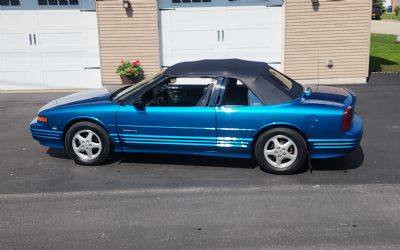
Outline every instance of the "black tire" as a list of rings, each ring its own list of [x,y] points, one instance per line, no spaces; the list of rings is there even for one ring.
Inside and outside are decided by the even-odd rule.
[[[103,127],[91,122],[78,122],[70,127],[65,137],[65,147],[69,156],[78,164],[83,165],[92,166],[101,164],[109,157],[110,153],[110,142],[108,134]],[[99,148],[100,153],[96,157],[92,159],[85,159],[76,153],[73,148],[73,143],[74,137],[77,133],[84,131],[91,131],[96,135],[95,140],[100,142],[101,147],[101,151]],[[94,151],[90,151],[96,154],[99,152]],[[81,151],[84,153],[86,151]]]
[[[285,128],[274,128],[263,133],[258,139],[255,146],[255,155],[261,169],[266,172],[274,174],[279,174],[283,175],[292,174],[298,171],[304,165],[306,158],[308,154],[307,145],[303,137],[297,132],[291,129]],[[289,163],[290,160],[285,163],[289,164],[287,167],[279,168],[270,164],[270,162],[276,160],[275,156],[266,156],[271,158],[269,163],[264,153],[264,148],[266,147],[266,143],[270,141],[271,138],[276,138],[276,136],[280,136],[288,138],[292,140],[297,148],[297,157],[293,157],[293,162]],[[294,152],[295,148],[291,146],[290,150]],[[288,152],[283,154],[289,154]],[[279,157],[283,157],[280,154]]]

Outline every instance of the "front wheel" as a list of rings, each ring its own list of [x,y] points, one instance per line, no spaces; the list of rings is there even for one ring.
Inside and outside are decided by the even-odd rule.
[[[303,137],[294,130],[286,128],[276,128],[267,131],[260,136],[256,143],[255,150],[255,155],[261,169],[267,172],[275,174],[292,174],[299,170],[304,164],[307,154],[307,146]]]
[[[73,158],[77,164],[86,165],[98,165],[102,163],[106,160],[109,155],[110,151],[110,143],[107,132],[100,126],[96,124],[89,122],[78,122],[71,127],[68,131],[65,138],[65,145],[67,152],[71,158]]]

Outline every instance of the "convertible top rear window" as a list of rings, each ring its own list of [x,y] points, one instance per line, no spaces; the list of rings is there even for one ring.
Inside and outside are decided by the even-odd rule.
[[[292,81],[282,74],[280,73],[276,70],[272,68],[268,68],[268,75],[279,84],[283,87],[285,87],[288,91],[292,90],[293,85]]]

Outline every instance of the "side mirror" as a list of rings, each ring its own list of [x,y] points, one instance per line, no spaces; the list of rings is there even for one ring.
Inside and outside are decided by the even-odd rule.
[[[133,104],[134,107],[139,110],[145,110],[146,104],[144,103],[142,98],[140,97],[136,99]]]

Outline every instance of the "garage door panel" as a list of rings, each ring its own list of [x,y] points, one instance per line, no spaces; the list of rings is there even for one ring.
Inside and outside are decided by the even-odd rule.
[[[81,0],[78,6],[38,6],[36,0],[21,0],[21,7],[10,9],[0,13],[0,89],[10,89],[65,88],[92,88],[101,86],[100,60],[97,25],[97,18],[95,10],[95,0]],[[20,72],[22,66],[30,70]]]
[[[241,47],[229,48],[228,55],[229,53],[229,58],[240,58],[244,60],[260,61],[269,63],[276,62],[280,62],[281,60],[281,54],[273,49],[269,48],[266,48],[262,46],[258,47],[243,47],[245,46]]]
[[[194,30],[190,30],[186,31],[184,30],[180,30],[172,31],[170,36],[174,38],[173,42],[174,44],[174,48],[185,49],[191,48],[195,49],[197,48],[199,49],[212,48],[215,46],[215,42],[206,42],[211,41],[217,39],[217,32],[213,29],[196,29]]]
[[[282,11],[281,7],[275,7],[271,8],[263,7],[252,7],[246,8],[242,7],[240,8],[233,8],[227,10],[227,26],[232,27],[239,27],[237,28],[246,27],[259,27],[275,25],[281,23],[282,15]]]
[[[172,59],[168,62],[172,65],[183,61],[188,61],[201,60],[206,59],[204,55],[208,53],[208,51],[206,50],[198,51],[200,50],[192,50],[182,51],[183,50],[175,52],[173,57],[171,57]],[[217,59],[221,57],[215,54],[211,54],[206,58],[209,59]]]
[[[66,52],[47,52],[41,53],[41,63],[45,65],[52,65],[56,64],[65,65],[80,65],[84,64],[84,52],[82,51],[70,51]]]
[[[161,18],[162,60],[164,66],[169,66],[178,62],[205,59],[212,59],[235,58],[258,61],[273,62],[280,64],[282,56],[282,7],[266,7],[265,5],[237,6],[232,2],[225,2],[225,6],[221,6],[222,1],[218,1],[218,7],[206,7],[188,8],[186,7],[178,8],[174,11],[161,11]],[[255,1],[254,2],[260,3],[263,1]],[[189,6],[181,4],[180,6]]]
[[[33,15],[19,12],[9,11],[3,11],[0,15],[0,23],[2,27],[0,28],[3,30],[15,30],[16,28],[21,29],[28,29],[31,27],[35,20]]]
[[[39,63],[36,57],[33,55],[24,51],[9,51],[11,52],[0,53],[0,64],[4,70],[7,67],[12,68],[17,66],[25,66]]]
[[[78,10],[63,11],[53,10],[52,13],[43,13],[43,11],[39,12],[36,17],[36,25],[42,29],[51,28],[55,29],[64,28],[62,29],[69,28],[80,28],[78,29],[92,28],[92,29],[96,27],[96,12],[82,12]]]
[[[39,13],[37,16],[37,24],[38,26],[47,27],[55,27],[53,26],[62,27],[75,27],[84,24],[81,19],[81,13],[73,13],[54,11],[56,13]]]
[[[245,29],[244,28],[238,29],[225,29],[225,38],[224,42],[227,44],[247,44],[249,45],[266,43],[264,44],[267,46],[272,43],[279,45],[281,44],[281,39],[279,35],[280,34],[279,30],[273,27],[265,27],[261,28],[257,28]]]
[[[101,79],[100,78],[99,69],[85,70],[83,73],[81,68],[77,68],[76,70],[71,69],[69,70],[63,70],[61,67],[59,70],[43,71],[42,75],[44,82],[48,88],[56,89],[57,88],[63,89],[72,88],[82,88],[83,86],[86,88],[96,88]],[[73,77],[77,75],[81,76],[79,78]]]
[[[11,32],[13,31],[7,32],[1,32],[0,30],[0,37],[1,35],[0,44],[0,49],[1,51],[5,51],[6,49],[19,48],[26,48],[30,46],[29,38],[29,34],[25,32]]]
[[[84,44],[86,44],[85,40],[85,36],[84,33],[80,32],[62,32],[57,31],[53,32],[38,33],[38,45],[46,48],[53,47],[58,47],[62,46],[65,48],[79,46],[83,43]]]
[[[269,63],[274,62],[280,62],[282,57],[281,53],[282,41],[282,11],[281,7],[249,6],[251,7],[231,8],[226,11],[226,16],[227,22],[225,32],[225,43],[227,54],[231,57],[239,58],[247,60],[264,61]]]
[[[183,10],[173,11],[161,11],[162,25],[162,49],[163,53],[162,64],[164,66],[169,66],[179,62],[197,60],[215,57],[218,52],[218,34],[214,27],[210,27],[210,22],[218,26],[221,19],[220,16],[220,12],[211,9],[207,11],[196,8],[187,8]]]
[[[209,22],[218,22],[221,17],[219,11],[211,9],[212,10],[204,10],[197,8],[187,8],[183,10],[169,11],[163,11],[162,14],[168,15],[170,19],[173,23],[169,24],[179,29],[188,28],[186,29],[200,28],[200,29],[205,27],[208,28],[210,27]]]
[[[29,83],[29,89],[39,89],[43,88],[43,83],[42,81],[38,81],[40,72],[37,71],[33,69],[28,69],[30,70],[11,70],[7,71],[7,70],[0,71],[0,89],[7,90],[16,90],[27,89],[27,83]]]

